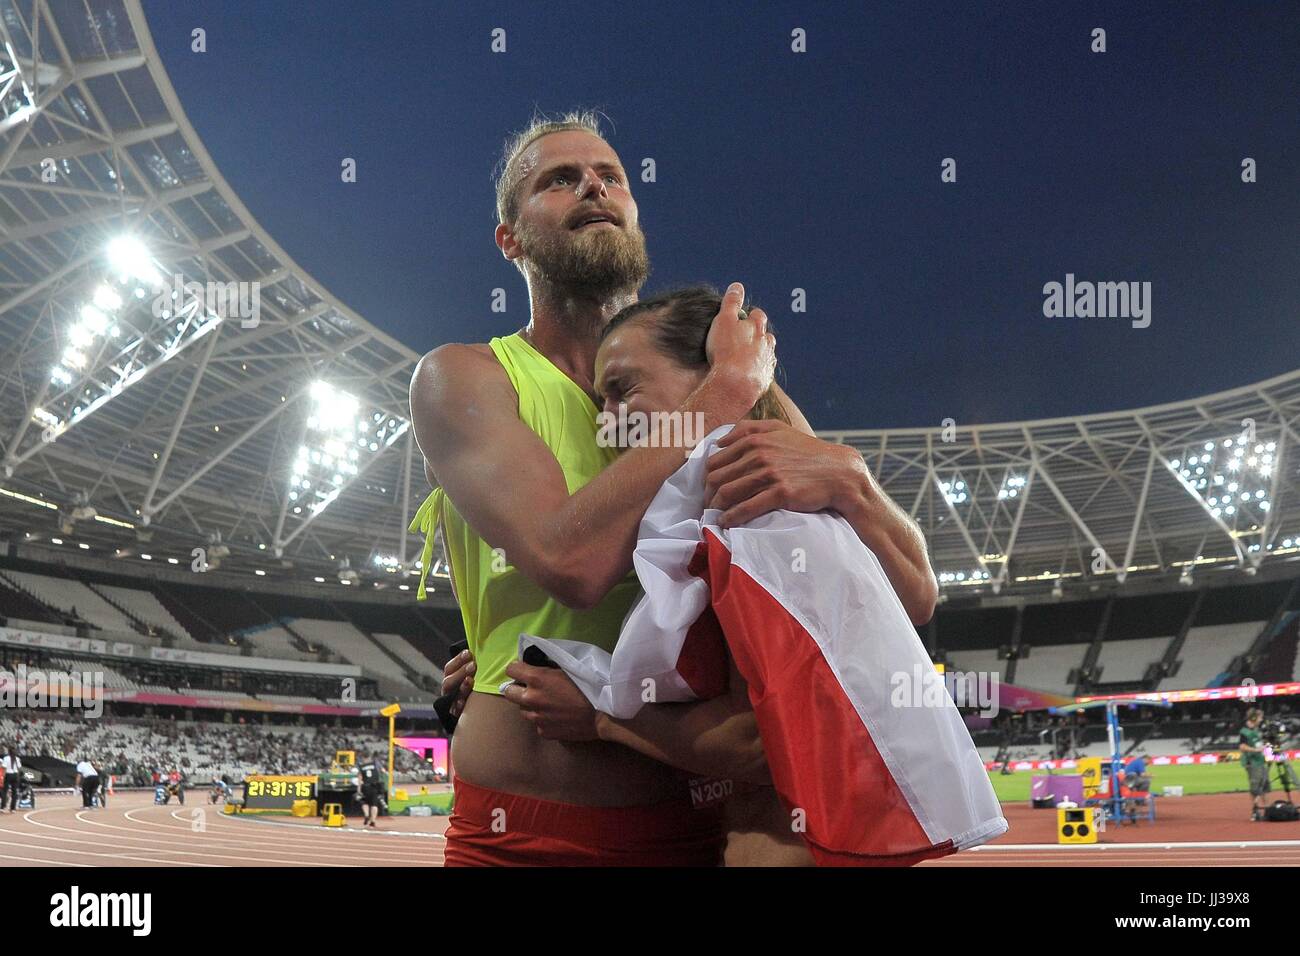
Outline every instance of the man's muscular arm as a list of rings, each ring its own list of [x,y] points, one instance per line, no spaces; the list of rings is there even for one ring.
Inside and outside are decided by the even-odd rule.
[[[684,461],[684,448],[632,448],[579,491],[570,496],[563,471],[552,452],[518,416],[518,398],[495,358],[467,346],[444,346],[428,354],[418,365],[411,387],[412,417],[418,444],[437,480],[469,524],[490,546],[503,549],[504,559],[563,603],[580,609],[594,606],[630,569],[640,518],[662,484]],[[733,285],[710,333],[716,363],[679,410],[686,414],[703,413],[706,432],[742,417],[768,384],[774,362],[774,340],[766,332],[766,316],[754,309],[746,321],[736,316],[744,291]]]

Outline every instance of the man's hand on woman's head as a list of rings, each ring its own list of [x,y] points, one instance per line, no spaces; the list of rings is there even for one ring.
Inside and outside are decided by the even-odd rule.
[[[769,512],[782,509],[805,513],[838,509],[869,475],[862,457],[848,446],[826,442],[782,422],[771,420],[744,420],[716,443],[719,450],[708,459],[706,485],[707,507],[724,511],[720,524],[724,527],[739,526]]]
[[[723,297],[721,308],[711,325],[706,342],[706,353],[712,372],[730,376],[740,385],[752,391],[754,402],[771,386],[776,364],[776,337],[767,331],[767,315],[759,308],[750,308],[747,320],[741,320],[739,314],[744,298],[744,286],[737,282],[731,284]]]
[[[450,659],[444,667],[441,691],[442,696],[454,695],[457,699],[451,704],[450,712],[452,716],[459,717],[462,713],[466,702],[473,688],[473,677],[476,671],[476,664],[469,650],[465,650]]]
[[[597,719],[599,714],[564,671],[554,667],[536,667],[516,660],[507,666],[506,673],[515,682],[504,687],[501,695],[519,707],[522,716],[534,726],[538,735],[547,739],[569,741],[589,741],[599,739]]]

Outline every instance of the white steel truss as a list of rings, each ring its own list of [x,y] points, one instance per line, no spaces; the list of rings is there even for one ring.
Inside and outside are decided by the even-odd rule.
[[[226,563],[285,561],[319,569],[346,558],[360,568],[382,553],[404,568],[418,549],[405,530],[428,484],[406,420],[408,384],[419,355],[344,306],[275,243],[225,182],[184,113],[157,54],[138,0],[0,0],[0,460],[7,466],[0,497],[0,527],[13,531],[76,519],[76,539],[109,551],[142,535],[154,552],[180,554],[217,536],[233,553]],[[1044,588],[1063,576],[1094,587],[1181,573],[1197,565],[1256,571],[1300,556],[1297,451],[1300,446],[1299,371],[1220,394],[1133,411],[989,425],[822,433],[861,452],[888,494],[918,519],[947,592]],[[79,313],[103,280],[105,245],[126,230],[142,239],[161,272],[203,284],[257,286],[261,311],[255,324],[197,313],[151,324],[146,302],[135,304],[133,333],[86,360],[70,382],[52,381]],[[294,514],[288,488],[302,444],[310,387],[324,380],[393,423],[374,452],[334,486],[327,506]],[[1229,493],[1224,448],[1245,430],[1263,448],[1249,484]],[[1185,467],[1190,454],[1211,459]]]

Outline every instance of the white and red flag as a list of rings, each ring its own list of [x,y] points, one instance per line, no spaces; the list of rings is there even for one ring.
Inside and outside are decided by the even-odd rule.
[[[746,682],[774,786],[789,811],[802,811],[805,838],[818,865],[876,865],[913,862],[985,843],[1008,829],[981,759],[949,694],[896,694],[898,683],[935,668],[878,561],[843,518],[833,513],[772,512],[741,527],[722,529],[716,523],[722,512],[704,509],[706,459],[729,426],[709,434],[659,492],[641,522],[634,563],[644,594],[626,617],[613,655],[587,644],[521,634],[520,651],[535,644],[564,669],[598,710],[628,719],[646,703],[703,699],[725,690],[727,669],[721,637]]]

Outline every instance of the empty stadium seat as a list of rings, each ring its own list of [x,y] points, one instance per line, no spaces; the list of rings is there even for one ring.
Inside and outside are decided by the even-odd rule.
[[[347,622],[300,618],[290,623],[293,629],[311,643],[323,645],[343,659],[362,668],[410,686],[410,682],[402,668],[362,632]]]
[[[1150,665],[1161,660],[1173,636],[1165,636],[1125,640],[1108,640],[1103,643],[1098,660],[1101,670],[1101,679],[1108,683],[1141,681]]]
[[[197,643],[185,628],[159,601],[152,593],[143,590],[109,585],[94,585],[98,590],[137,619],[162,631],[167,632],[188,643]]]
[[[1029,655],[1017,662],[1015,684],[1024,687],[1068,695],[1073,693],[1073,686],[1069,680],[1069,671],[1081,665],[1089,645],[1085,643],[1033,646]]]
[[[284,660],[319,661],[319,655],[299,649],[294,643],[292,635],[281,626],[271,626],[243,632],[242,637],[255,648],[259,656]]]
[[[132,621],[84,584],[77,581],[14,570],[4,570],[0,575],[45,604],[71,616],[74,607],[78,617],[96,627],[109,631],[132,632],[136,630]]]
[[[1247,650],[1262,631],[1266,622],[1260,620],[1242,623],[1224,624],[1190,628],[1179,655],[1182,664],[1176,675],[1163,679],[1158,686],[1159,690],[1205,688],[1227,668],[1230,661]]]
[[[374,633],[373,638],[398,657],[417,674],[423,674],[432,673],[435,669],[433,663],[401,635],[386,633]]]

